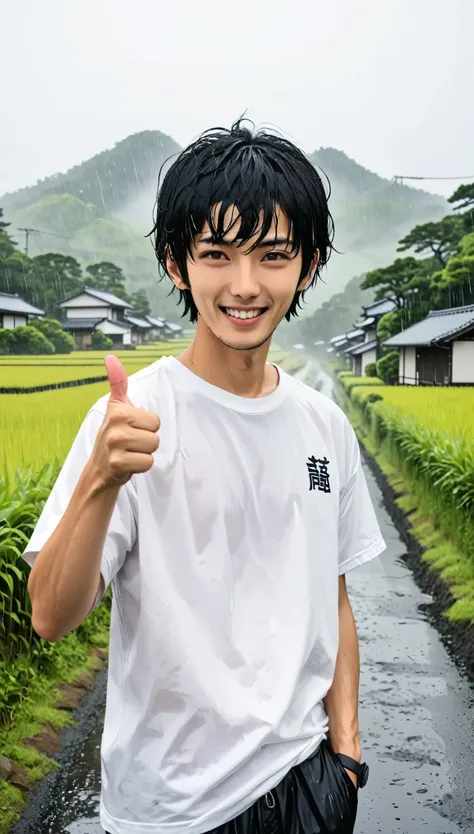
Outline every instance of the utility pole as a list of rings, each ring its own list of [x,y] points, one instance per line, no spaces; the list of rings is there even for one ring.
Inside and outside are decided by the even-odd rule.
[[[70,236],[62,235],[32,228],[18,227],[17,230],[25,232],[25,254],[28,255],[29,235],[32,234],[45,234],[47,235],[65,239],[70,239]]]
[[[18,229],[19,231],[23,231],[25,234],[25,254],[28,255],[29,234],[33,233],[37,233],[37,230],[33,228],[25,228],[19,227]]]

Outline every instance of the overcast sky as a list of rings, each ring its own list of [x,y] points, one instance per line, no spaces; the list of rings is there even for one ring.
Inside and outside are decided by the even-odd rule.
[[[339,148],[368,168],[388,178],[396,174],[438,176],[474,175],[474,62],[473,58],[474,0],[314,0],[112,0],[23,0],[1,4],[0,27],[1,112],[0,117],[0,195],[80,162],[137,131],[156,128],[185,144],[209,126],[228,126],[246,108],[255,122],[275,125],[309,151],[328,146]],[[449,195],[459,183],[425,182],[424,188]]]

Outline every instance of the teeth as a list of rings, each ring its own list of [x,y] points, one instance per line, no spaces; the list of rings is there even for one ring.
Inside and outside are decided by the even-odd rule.
[[[231,308],[225,308],[226,313],[231,316],[238,318],[245,319],[257,317],[261,314],[261,310],[258,309],[254,310],[238,310]]]

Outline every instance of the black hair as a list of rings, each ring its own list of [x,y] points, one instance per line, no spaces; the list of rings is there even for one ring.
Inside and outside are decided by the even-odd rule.
[[[179,155],[165,175],[155,203],[154,227],[150,233],[160,269],[165,273],[168,250],[175,261],[184,282],[189,285],[187,258],[192,258],[193,239],[208,223],[214,242],[219,243],[239,219],[240,223],[235,240],[241,245],[258,232],[253,248],[266,236],[276,216],[276,210],[279,205],[287,218],[295,255],[302,250],[302,263],[299,283],[308,273],[318,249],[319,261],[309,286],[314,286],[333,249],[334,225],[328,206],[330,185],[326,196],[322,181],[311,159],[292,143],[279,135],[262,129],[253,132],[240,118],[230,129],[214,128],[205,132]],[[190,289],[180,291],[179,303],[184,302],[183,317],[188,313],[192,323],[197,320],[198,312]],[[306,291],[296,291],[286,317],[287,321],[296,314]],[[224,226],[226,211],[234,204],[238,213],[229,225]]]

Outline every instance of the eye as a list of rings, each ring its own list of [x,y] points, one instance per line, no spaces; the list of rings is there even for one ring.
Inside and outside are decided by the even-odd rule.
[[[274,261],[285,260],[289,260],[289,256],[284,253],[278,252],[268,252],[264,257],[262,260]]]
[[[206,259],[217,261],[224,259],[226,259],[224,252],[217,250],[208,250],[201,255],[201,258]]]

